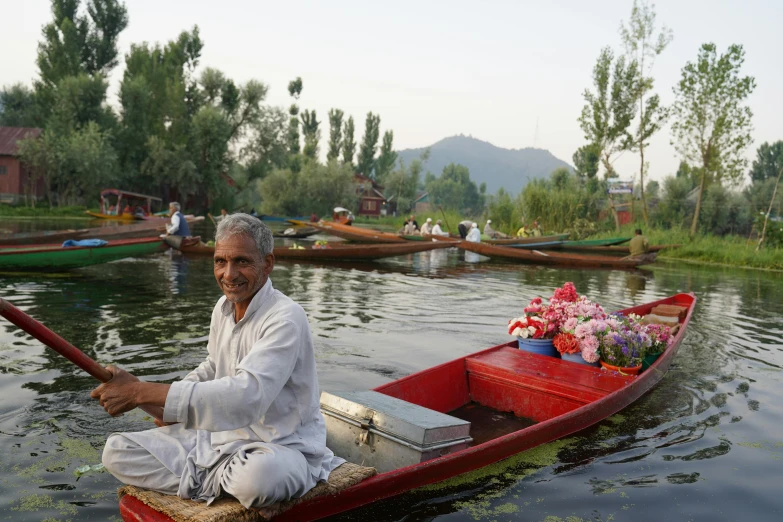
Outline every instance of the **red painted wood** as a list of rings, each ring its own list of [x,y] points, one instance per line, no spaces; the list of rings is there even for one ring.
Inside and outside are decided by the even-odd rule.
[[[485,376],[470,374],[471,399],[478,403],[503,412],[512,412],[517,416],[531,419],[537,422],[541,422],[566,413],[586,404],[585,401],[565,396],[553,395],[548,391],[538,388],[526,387],[517,382],[502,380]]]
[[[119,503],[120,514],[123,521],[130,522],[174,522],[174,520],[168,516],[153,509],[134,497],[126,495],[122,497]]]
[[[457,409],[470,401],[467,374],[465,370],[465,359],[459,359],[434,367],[376,388],[375,391],[443,413]]]
[[[571,434],[590,426],[626,407],[652,388],[667,371],[680,346],[695,306],[696,298],[691,294],[679,294],[675,296],[625,310],[624,313],[642,313],[659,304],[675,304],[688,307],[688,313],[671,345],[646,372],[637,377],[627,379],[626,385],[592,402],[524,429],[464,450],[422,463],[378,475],[332,496],[324,496],[296,506],[274,520],[295,521],[316,520],[342,512],[483,467],[539,445]],[[418,373],[374,389],[380,392],[411,393],[410,388],[417,384],[429,391],[431,395],[438,395],[438,388],[427,385],[428,381],[443,384],[438,378],[431,381],[424,378],[435,373],[452,371],[459,361],[464,361],[503,349],[506,345],[501,345]],[[157,522],[170,522],[168,517],[145,519],[131,518],[137,511],[128,512],[127,504],[123,516],[124,520],[153,520]],[[483,376],[475,379],[479,386],[483,386]],[[574,364],[561,361],[565,368]],[[404,386],[398,386],[405,380]]]

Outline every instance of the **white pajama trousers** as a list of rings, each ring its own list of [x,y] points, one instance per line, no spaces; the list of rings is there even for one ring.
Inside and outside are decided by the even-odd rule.
[[[233,496],[246,508],[260,508],[274,503],[303,495],[316,484],[304,455],[299,451],[281,445],[259,442],[249,442],[232,453],[224,456],[211,468],[203,471],[203,476],[197,481],[203,484],[212,484],[212,490]],[[183,429],[178,424],[168,427],[133,433],[115,433],[109,436],[103,454],[103,463],[107,470],[123,483],[185,498],[204,498],[185,484],[193,481],[186,477],[188,456],[194,453],[197,442],[196,431]]]

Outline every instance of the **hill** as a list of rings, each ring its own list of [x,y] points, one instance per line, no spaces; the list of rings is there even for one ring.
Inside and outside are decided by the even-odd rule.
[[[459,163],[469,168],[471,178],[478,186],[482,181],[487,183],[487,193],[495,193],[500,186],[514,194],[518,193],[530,179],[547,177],[552,171],[559,167],[565,167],[574,170],[569,164],[559,159],[546,150],[533,148],[515,149],[504,149],[472,137],[460,135],[442,139],[430,147],[430,157],[424,166],[425,172],[429,171],[438,176],[449,163]],[[421,155],[425,148],[398,150],[398,156],[408,164]]]

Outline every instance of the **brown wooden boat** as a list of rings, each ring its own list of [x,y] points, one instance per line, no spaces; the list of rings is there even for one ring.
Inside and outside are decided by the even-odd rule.
[[[293,229],[287,229],[283,231],[277,232],[273,232],[273,237],[277,238],[288,239],[300,239],[309,237],[318,233],[321,231],[312,227],[297,227]],[[292,233],[286,233],[287,230],[292,230]]]
[[[568,266],[590,268],[634,268],[641,265],[654,262],[657,253],[652,253],[631,258],[620,258],[611,256],[584,255],[567,253],[545,252],[479,243],[462,241],[455,246],[465,250],[493,258],[504,258],[532,264],[556,266]]]
[[[322,248],[311,246],[300,248],[292,248],[285,246],[275,246],[274,251],[275,259],[326,260],[371,260],[451,247],[449,243],[443,242],[423,241],[421,242],[407,242],[399,244],[374,244],[355,245],[334,243]],[[210,255],[214,254],[215,247],[199,241],[188,241],[192,238],[179,238],[175,236],[168,236],[165,240],[167,244],[187,254],[193,254]]]
[[[565,243],[561,245],[551,247],[559,250],[571,252],[582,252],[591,254],[606,255],[630,255],[630,248],[627,246],[569,246]],[[648,252],[652,253],[667,249],[673,249],[678,248],[682,245],[676,244],[670,244],[668,245],[651,245]]]
[[[499,239],[491,239],[481,240],[485,243],[495,245],[517,245],[535,243],[544,243],[564,240],[570,234],[558,234],[556,235],[529,237],[519,237]]]
[[[440,235],[425,234],[422,237],[427,240],[437,241],[444,242],[450,242],[455,243],[461,241],[461,239],[459,235],[440,236]]]
[[[398,235],[360,227],[350,225],[346,225],[329,221],[321,221],[317,223],[309,223],[291,220],[291,223],[302,226],[310,226],[330,235],[336,236],[351,241],[369,243],[403,243],[408,241]]]

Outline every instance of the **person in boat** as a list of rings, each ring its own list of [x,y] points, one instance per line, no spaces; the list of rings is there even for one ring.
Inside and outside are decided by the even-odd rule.
[[[142,207],[137,205],[134,209],[134,215],[139,218],[143,218],[145,216],[145,212],[143,208]]]
[[[458,229],[460,236],[462,239],[466,239],[466,238],[471,227],[473,223],[472,221],[468,220],[462,220],[458,225]]]
[[[415,218],[415,215],[410,215],[409,220],[412,223],[414,231],[418,231],[419,230],[419,226]]]
[[[524,238],[529,237],[530,233],[529,232],[526,224],[523,224],[520,229],[516,232],[516,236],[518,237],[522,237]]]
[[[122,214],[124,215],[127,214],[131,214],[132,210],[129,204],[125,204],[127,205],[123,208]]]
[[[310,222],[313,223],[318,223],[320,219],[316,213],[312,213],[310,217]]]
[[[110,205],[107,212],[108,215],[114,215],[116,211],[115,207],[114,205]]]
[[[302,307],[274,288],[269,277],[275,263],[272,232],[261,221],[246,214],[231,214],[217,226],[213,273],[224,295],[213,308],[206,360],[184,378],[171,384],[145,382],[115,366],[107,367],[114,377],[90,393],[114,417],[140,406],[157,413],[158,429],[110,434],[104,448],[102,461],[105,468],[123,483],[208,503],[223,495],[231,495],[247,508],[258,508],[303,495],[345,461],[326,448],[326,427],[319,405],[319,391],[311,330]]]
[[[214,218],[214,221],[218,223],[224,219],[227,215],[228,217],[228,213],[226,209],[221,209],[220,214]]]
[[[487,236],[493,239],[499,239],[508,237],[506,234],[496,231],[491,227],[491,223],[492,223],[491,219],[488,219],[485,225],[483,233]]]
[[[438,219],[433,227],[431,233],[431,235],[445,236],[449,236],[448,232],[443,231],[441,227],[442,223],[442,220]]]
[[[466,240],[471,242],[475,242],[477,243],[481,241],[481,233],[476,222],[471,223],[471,228],[467,235]]]
[[[413,223],[413,221],[409,220],[407,220],[403,228],[403,234],[406,235],[415,235],[417,232],[417,230]]]
[[[170,202],[169,207],[169,215],[171,219],[171,223],[166,226],[167,230],[167,235],[189,237],[191,235],[187,221],[183,214],[180,211],[181,207],[178,202]]]
[[[539,237],[543,235],[542,232],[540,225],[538,220],[534,220],[532,227],[530,232],[532,237]]]
[[[423,235],[428,235],[432,234],[432,220],[431,218],[427,218],[425,223],[422,226],[420,231],[420,235],[425,236]]]
[[[643,234],[641,229],[636,229],[634,237],[630,240],[629,245],[629,252],[630,256],[637,256],[647,254],[649,251],[649,243],[647,239]]]

